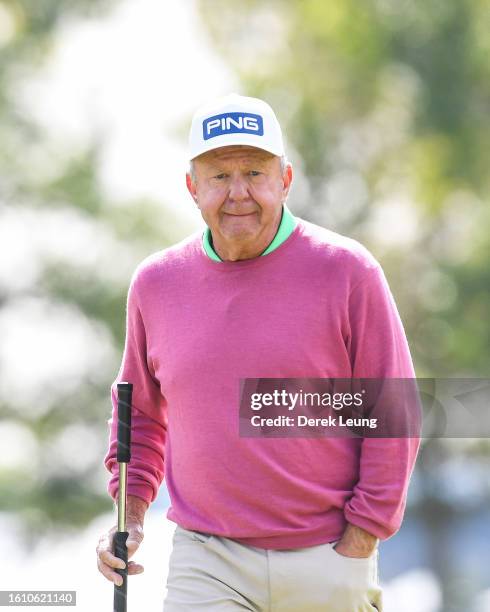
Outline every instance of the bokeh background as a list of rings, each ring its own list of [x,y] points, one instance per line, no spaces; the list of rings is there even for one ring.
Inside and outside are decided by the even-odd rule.
[[[185,189],[186,137],[192,111],[204,100],[233,91],[265,98],[275,109],[283,127],[296,176],[288,205],[296,215],[362,241],[381,262],[398,305],[419,377],[488,377],[490,362],[490,171],[490,2],[486,0],[265,0],[69,0],[0,0],[0,589],[77,589],[80,610],[110,609],[113,589],[95,569],[95,548],[99,535],[113,524],[112,504],[106,493],[107,474],[102,467],[110,408],[109,388],[119,368],[123,345],[126,292],[132,271],[143,258],[203,226]],[[380,573],[388,612],[486,612],[490,610],[490,445],[488,439],[424,439],[410,490],[406,519],[398,535],[382,544]],[[146,565],[146,573],[130,580],[130,609],[160,611],[173,524],[164,518],[169,499],[164,486],[148,515],[146,537],[138,558]]]

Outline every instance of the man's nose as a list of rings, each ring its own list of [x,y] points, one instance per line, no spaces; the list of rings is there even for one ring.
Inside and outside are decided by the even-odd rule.
[[[232,176],[229,185],[229,199],[236,201],[241,201],[246,199],[249,197],[248,190],[248,185],[246,180],[243,176],[236,175]]]

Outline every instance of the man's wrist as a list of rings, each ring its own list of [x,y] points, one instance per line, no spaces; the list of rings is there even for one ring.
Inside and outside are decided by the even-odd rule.
[[[148,509],[149,505],[146,501],[139,497],[128,495],[126,502],[126,523],[136,523],[142,526],[144,525],[145,514]]]

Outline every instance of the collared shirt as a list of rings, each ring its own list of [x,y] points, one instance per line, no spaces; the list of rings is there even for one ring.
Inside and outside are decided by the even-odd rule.
[[[284,203],[281,221],[278,230],[274,238],[267,248],[262,252],[260,256],[264,256],[273,251],[288,238],[295,229],[297,221]],[[222,260],[212,246],[212,241],[211,230],[207,227],[203,235],[203,246],[207,254],[212,260],[220,262]]]

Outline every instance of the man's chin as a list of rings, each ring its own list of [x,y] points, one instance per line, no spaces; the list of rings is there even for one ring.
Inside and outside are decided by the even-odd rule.
[[[260,227],[253,223],[241,221],[232,221],[231,223],[227,223],[222,229],[222,233],[226,238],[228,240],[235,240],[240,241],[244,240],[248,241],[258,237],[260,233]]]
[[[252,242],[258,237],[259,231],[248,231],[244,229],[241,230],[237,229],[234,231],[229,231],[222,233],[229,242],[244,243]]]

